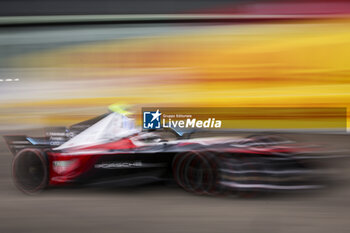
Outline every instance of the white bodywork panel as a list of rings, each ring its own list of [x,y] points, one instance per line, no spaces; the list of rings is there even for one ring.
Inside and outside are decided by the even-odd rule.
[[[99,144],[105,143],[109,141],[114,140],[132,135],[140,131],[135,128],[134,120],[127,117],[121,114],[117,113],[111,113],[104,118],[88,128],[69,140],[58,147],[54,148],[54,150],[61,150],[71,148],[81,147]]]

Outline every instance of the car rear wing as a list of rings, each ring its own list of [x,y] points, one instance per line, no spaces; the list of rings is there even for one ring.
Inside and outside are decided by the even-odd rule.
[[[16,155],[20,150],[28,148],[46,148],[50,147],[50,141],[45,138],[36,138],[28,137],[25,135],[6,135],[8,136],[4,136],[4,138],[7,144],[10,151],[13,155]]]

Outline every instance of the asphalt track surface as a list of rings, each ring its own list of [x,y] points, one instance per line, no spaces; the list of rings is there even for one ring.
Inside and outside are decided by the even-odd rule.
[[[11,180],[11,162],[12,158],[1,137],[0,149],[0,232],[6,233],[19,232],[34,233],[41,232],[92,232],[147,232],[151,233],[160,232],[184,232],[217,233],[222,232],[253,233],[258,232],[275,233],[328,233],[349,232],[350,226],[349,218],[350,214],[349,161],[343,160],[337,164],[337,174],[335,178],[337,185],[321,190],[289,194],[270,194],[257,197],[243,198],[232,195],[223,197],[210,197],[194,195],[183,191],[175,185],[153,184],[134,187],[87,187],[51,189],[35,196],[28,196],[23,194],[15,188]],[[300,141],[323,143],[330,145],[338,149],[349,149],[349,136],[339,135],[304,135],[298,137]]]

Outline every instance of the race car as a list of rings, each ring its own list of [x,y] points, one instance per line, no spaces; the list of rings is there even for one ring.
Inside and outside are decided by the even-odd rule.
[[[133,119],[126,115],[119,112],[110,112],[70,127],[52,129],[44,137],[32,137],[23,135],[5,136],[9,149],[14,154],[12,169],[13,181],[19,189],[28,194],[33,194],[50,187],[84,184],[88,184],[116,182],[125,182],[132,185],[152,181],[175,181],[182,188],[190,192],[210,195],[233,191],[272,190],[289,190],[319,188],[318,177],[315,167],[309,163],[310,157],[303,154],[311,148],[275,135],[258,135],[247,137],[238,137],[226,131],[224,136],[207,132],[200,132],[194,129],[179,132],[179,129],[169,128],[151,131],[136,127]]]

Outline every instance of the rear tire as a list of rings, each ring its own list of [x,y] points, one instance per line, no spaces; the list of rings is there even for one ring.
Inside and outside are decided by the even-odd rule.
[[[13,160],[12,169],[12,174],[14,182],[17,188],[23,192],[27,194],[35,194],[41,191],[47,187],[48,183],[48,161],[46,156],[43,151],[36,149],[23,149],[16,154]]]

